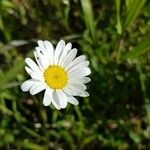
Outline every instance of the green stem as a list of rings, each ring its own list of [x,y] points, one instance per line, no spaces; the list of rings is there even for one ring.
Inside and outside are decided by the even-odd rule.
[[[142,69],[140,64],[137,64],[137,69],[139,73],[139,75],[141,87],[142,95],[143,93],[144,104],[149,104],[149,100],[146,93],[145,79],[145,75],[142,73]]]
[[[122,46],[122,42],[123,42],[121,38],[120,39],[119,44],[117,46],[118,50],[116,56],[116,62],[119,63],[120,63],[121,54]]]
[[[149,98],[147,96],[146,91],[145,80],[146,78],[144,74],[142,73],[142,69],[141,64],[138,63],[137,65],[137,69],[139,73],[139,76],[141,85],[141,89],[144,101],[144,107],[146,111],[148,122],[150,127],[150,107]]]

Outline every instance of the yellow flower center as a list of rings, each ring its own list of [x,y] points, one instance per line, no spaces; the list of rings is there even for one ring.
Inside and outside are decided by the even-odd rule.
[[[60,89],[64,88],[67,83],[68,79],[68,78],[67,74],[65,70],[59,66],[54,65],[50,65],[44,72],[45,82],[53,89]]]

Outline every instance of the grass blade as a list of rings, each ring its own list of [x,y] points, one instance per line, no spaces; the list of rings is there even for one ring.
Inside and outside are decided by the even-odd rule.
[[[44,150],[44,147],[43,147],[39,145],[28,141],[29,140],[24,140],[22,144],[22,148],[30,150]]]
[[[22,58],[21,60],[17,61],[17,63],[9,70],[5,73],[5,76],[0,78],[0,87],[3,87],[4,85],[5,84],[11,80],[15,78],[18,72],[23,69],[24,61]]]
[[[120,15],[120,10],[121,0],[116,0],[116,4],[117,14],[117,26],[116,24],[117,32],[118,34],[122,34],[122,27]]]
[[[125,24],[126,24],[127,27],[131,25],[135,19],[140,13],[146,1],[147,0],[134,0],[131,2],[131,6],[130,4],[129,9]]]
[[[136,58],[141,55],[150,50],[150,37],[146,39],[139,44],[131,51],[127,53],[124,57],[125,59],[129,58],[133,58],[131,59]]]
[[[91,35],[93,40],[95,41],[95,28],[94,21],[94,17],[92,9],[92,5],[90,0],[81,0],[81,3],[84,15],[84,19],[86,23],[87,28],[89,31]]]

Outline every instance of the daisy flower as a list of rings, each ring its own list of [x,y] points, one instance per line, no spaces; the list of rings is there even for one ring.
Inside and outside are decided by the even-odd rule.
[[[36,62],[29,58],[26,58],[25,61],[27,65],[25,68],[26,71],[31,77],[32,78],[24,82],[21,86],[22,91],[27,92],[25,91],[30,91],[30,95],[34,95],[44,90],[45,90],[43,101],[43,104],[46,106],[50,105],[51,103],[59,110],[66,107],[68,102],[75,105],[78,105],[78,101],[74,96],[86,97],[90,95],[85,91],[87,87],[83,84],[90,82],[90,78],[87,77],[91,72],[88,66],[89,66],[89,61],[87,61],[85,56],[83,55],[76,57],[77,53],[77,49],[76,48],[72,48],[72,44],[70,43],[64,44],[66,43],[62,40],[59,41],[55,49],[54,48],[52,44],[48,41],[43,41],[39,40],[38,43],[38,47],[35,48],[34,55]]]

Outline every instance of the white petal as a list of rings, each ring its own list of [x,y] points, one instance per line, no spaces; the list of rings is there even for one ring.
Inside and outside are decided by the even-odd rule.
[[[75,49],[73,49],[70,51],[69,52],[65,58],[64,59],[62,63],[61,64],[62,67],[65,67],[72,62],[75,57],[77,53],[77,49],[73,48]]]
[[[67,105],[67,97],[65,93],[61,90],[57,90],[53,92],[53,96],[54,100],[59,107],[61,108],[65,108]]]
[[[49,59],[48,61],[48,57],[43,58],[45,59],[41,59],[41,62],[44,68],[47,69],[50,64]]]
[[[79,96],[84,97],[88,97],[89,95],[89,93],[85,91],[84,91],[80,93]]]
[[[50,42],[46,40],[47,41],[44,41],[45,46],[48,51],[50,52],[54,50],[54,48],[51,42]]]
[[[62,40],[60,40],[57,45],[56,48],[54,56],[54,64],[58,64],[59,58],[60,58],[60,54],[61,54],[64,48],[65,44],[66,43]]]
[[[68,97],[68,102],[74,105],[78,105],[79,103],[77,99],[73,97]]]
[[[33,85],[30,89],[30,94],[33,95],[34,95],[44,90],[45,88],[46,90],[46,85],[40,82],[38,84],[38,82],[34,84]]]
[[[21,90],[25,92],[28,91],[29,91],[29,90],[34,84],[38,82],[39,81],[33,80],[35,79],[31,79],[29,80],[28,80],[24,82],[23,83],[21,86]]]
[[[83,84],[83,76],[82,78],[76,79],[69,79],[68,82],[70,84]]]
[[[52,44],[48,41],[44,41],[45,46],[47,50],[48,55],[50,63],[51,64],[55,63],[54,62],[54,48]]]
[[[36,52],[37,50],[38,55],[41,59],[41,61],[45,60],[45,62],[43,62],[45,67],[45,65],[46,65],[45,69],[48,65],[53,64],[54,50],[53,45],[48,41],[40,41],[42,40],[38,41],[39,47],[36,47]]]
[[[40,58],[40,56],[43,57],[44,55],[42,51],[42,48],[40,47],[35,47],[37,53]]]
[[[70,51],[72,47],[72,44],[71,43],[67,43],[64,49],[66,52]]]
[[[53,90],[51,90],[51,89],[47,87],[44,95],[43,102],[44,106],[49,106],[51,103],[53,98],[52,95]]]
[[[36,51],[34,51],[34,56],[39,67],[42,72],[43,70],[44,69],[40,60]]]
[[[65,69],[68,70],[73,67],[73,66],[78,64],[84,61],[86,58],[84,55],[83,55],[76,57],[69,65],[68,63],[68,67],[67,65]]]
[[[52,99],[52,103],[54,107],[58,110],[62,109],[61,108],[59,105],[58,106],[54,99]]]
[[[38,80],[44,82],[44,77],[42,73],[35,72],[31,72],[33,73],[30,73],[31,78],[36,79],[34,80]]]
[[[35,50],[36,48],[36,52],[38,59],[38,60],[41,65],[43,69],[45,65],[44,65],[42,60],[46,59],[45,58],[45,57],[42,53],[40,47],[36,47]]]
[[[83,84],[72,83],[68,84],[68,87],[73,90],[78,91],[78,92],[83,91],[87,89],[85,85]]]
[[[88,75],[91,74],[91,70],[87,67],[83,67],[85,68],[75,70],[69,74],[70,80],[72,80],[74,78],[80,78]]]
[[[70,90],[78,94],[75,95],[71,94],[74,96],[78,96],[82,93],[83,93],[85,89],[86,91],[86,86],[82,84],[69,84],[68,86]]]
[[[45,54],[42,54],[41,51],[40,47],[37,47],[35,48],[37,53],[37,57],[39,58],[39,62],[41,63],[42,67],[46,69],[50,64],[50,61],[46,50]]]
[[[60,100],[56,91],[57,90],[55,90],[52,95],[54,100],[52,100],[52,104],[58,109],[61,109],[61,105]]]
[[[68,70],[68,73],[70,73],[74,71],[74,70],[81,69],[88,66],[89,65],[89,61],[84,61],[80,63],[79,63],[71,68],[71,69]]]
[[[62,52],[62,53],[58,62],[59,66],[60,65],[66,56],[69,51],[71,50],[72,46],[72,44],[71,43],[67,43],[63,51]]]
[[[63,89],[64,91],[67,95],[78,96],[78,92],[75,91],[71,89],[67,86]]]
[[[91,81],[91,79],[87,77],[83,77],[81,78],[71,79],[70,78],[68,82],[70,83],[81,84],[85,84]]]
[[[57,90],[57,93],[59,97],[61,104],[61,108],[66,108],[67,104],[67,97],[65,93],[61,90]]]
[[[34,71],[29,68],[30,67],[25,66],[26,73],[27,72],[29,75]]]
[[[41,72],[39,68],[35,62],[31,59],[30,58],[26,58],[25,61],[30,68],[35,71]]]
[[[43,53],[43,56],[46,52],[46,48],[43,41],[42,40],[38,40],[38,44],[40,48],[42,53]]]
[[[42,40],[39,40],[37,41],[39,46],[40,47],[44,49],[44,47],[45,49],[44,44]]]
[[[91,79],[87,77],[83,77],[83,83],[85,84],[90,82],[91,80]]]

